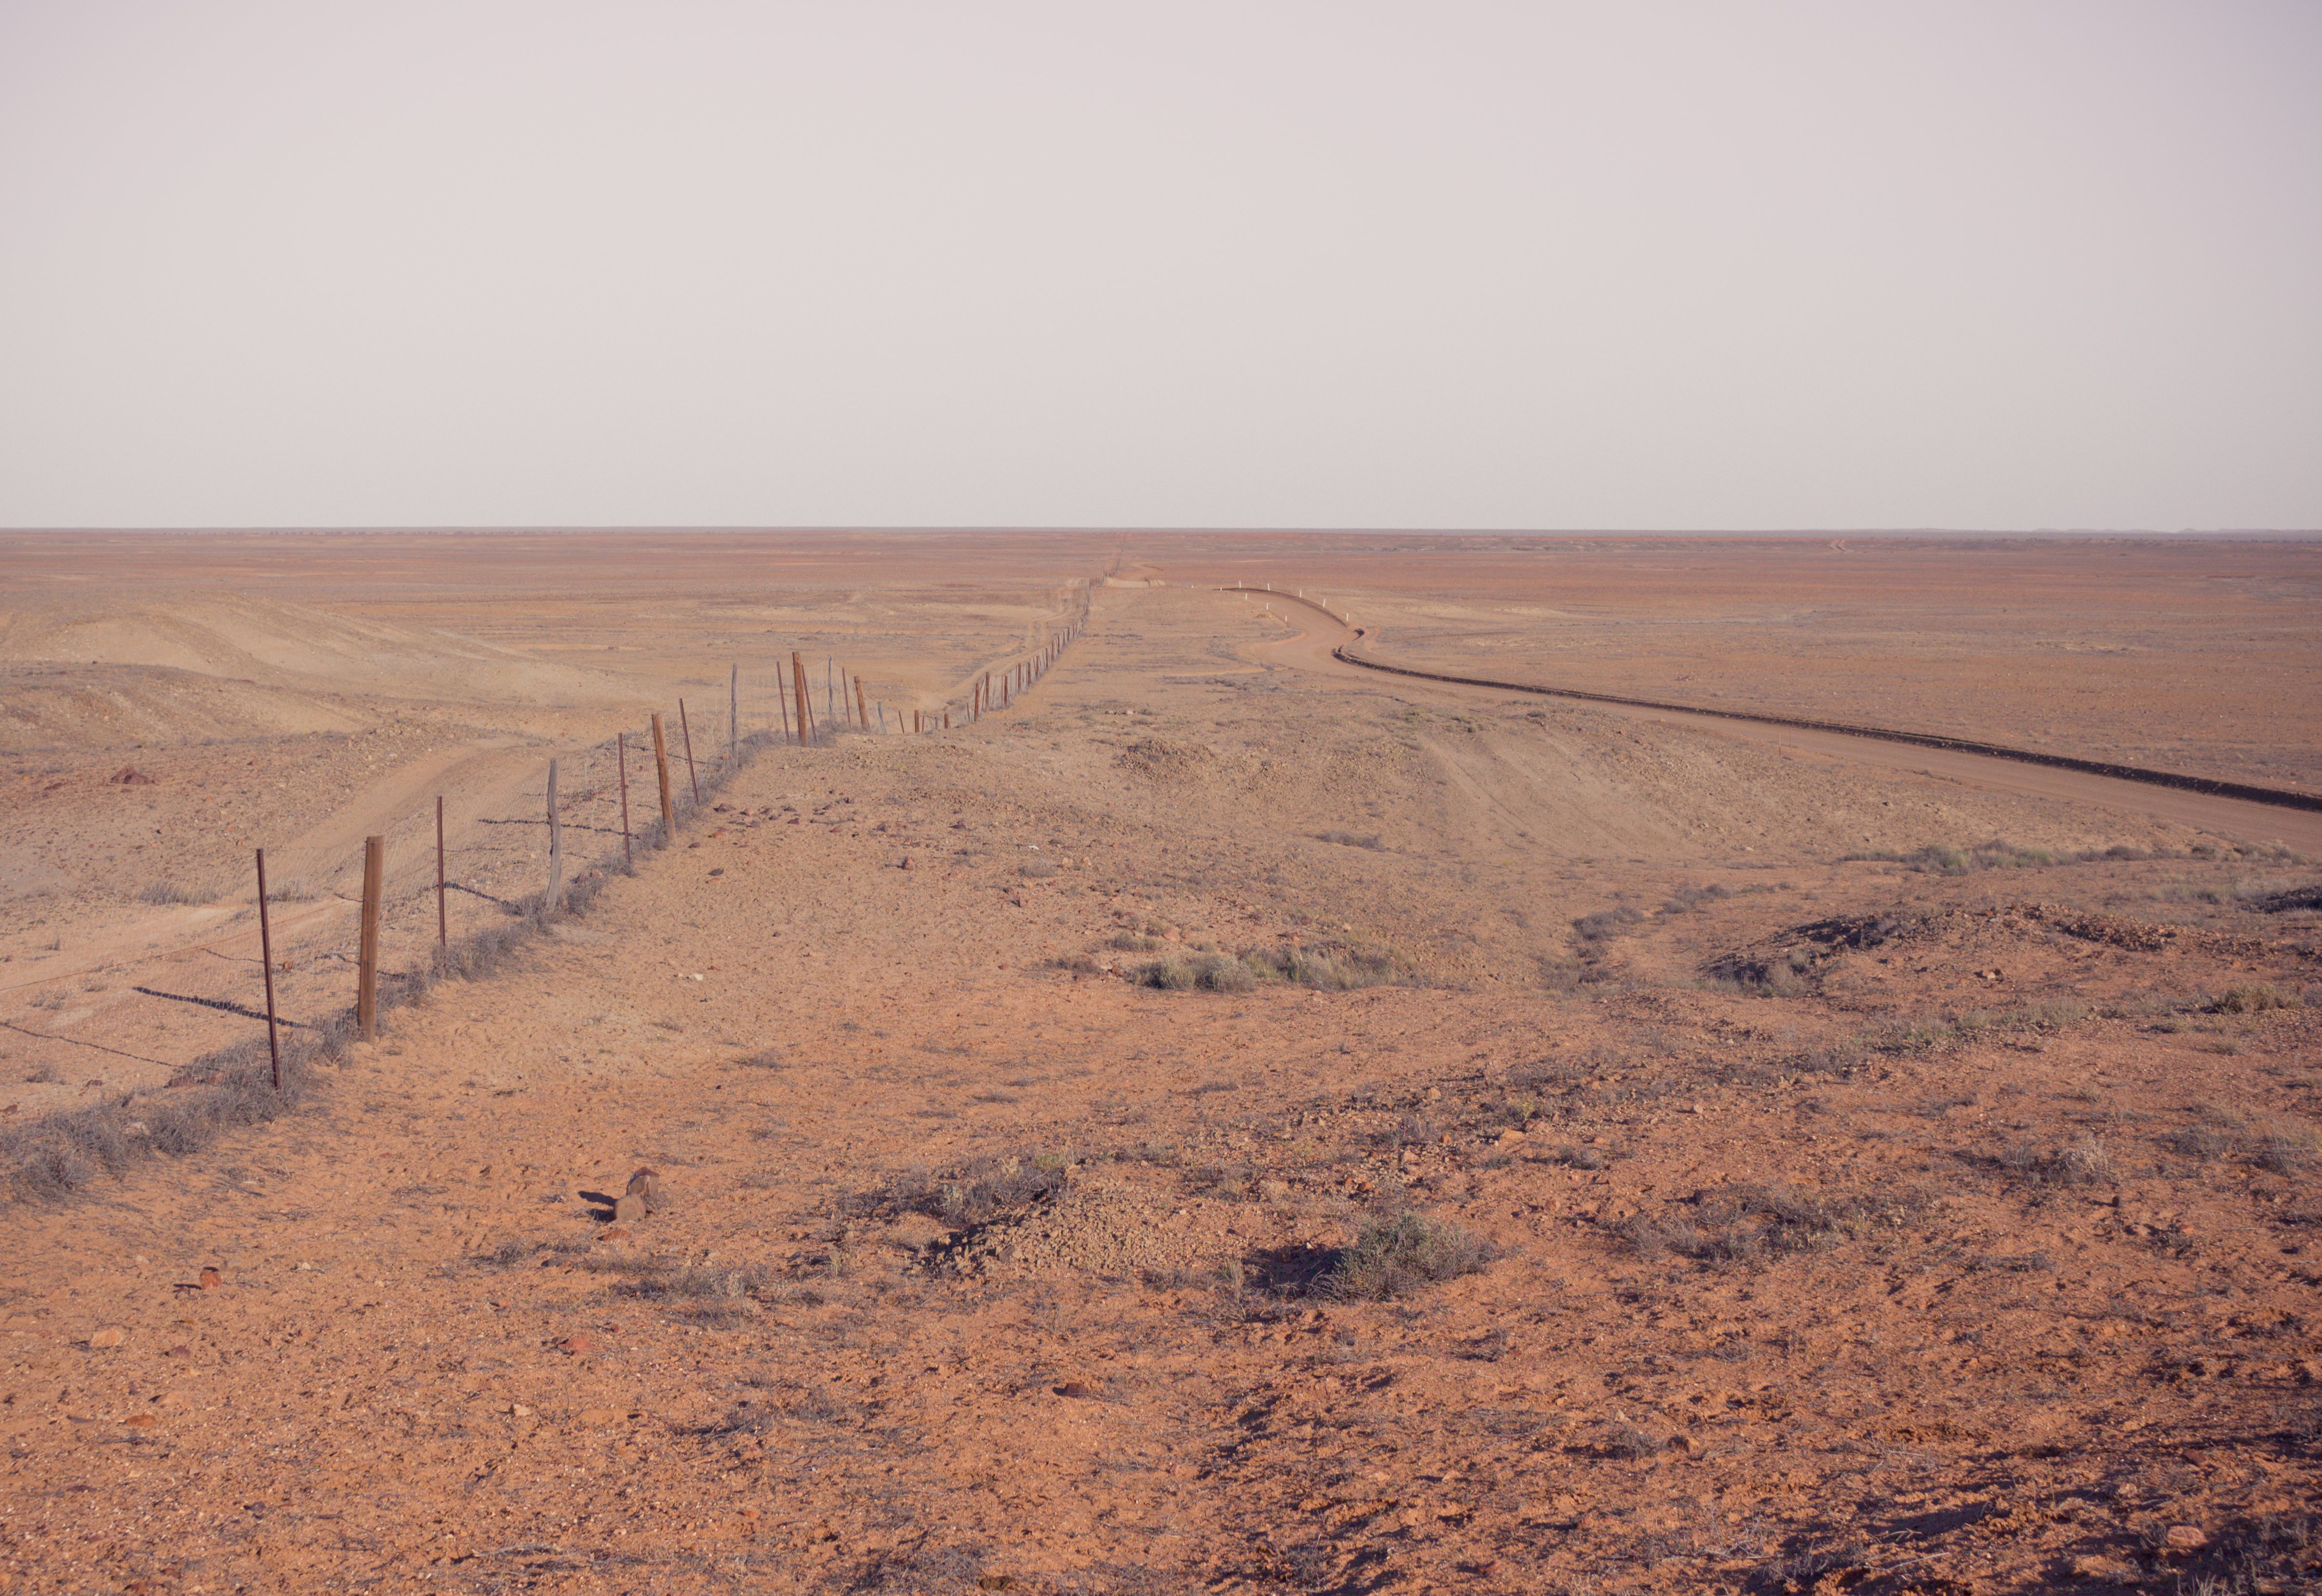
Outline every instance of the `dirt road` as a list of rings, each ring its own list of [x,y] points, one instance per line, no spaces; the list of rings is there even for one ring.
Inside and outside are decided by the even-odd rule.
[[[1807,728],[1787,727],[1683,711],[1594,702],[1589,707],[1621,718],[1684,725],[1836,765],[1862,764],[1916,774],[1979,791],[2005,792],[2058,801],[2090,804],[2211,831],[2235,840],[2275,844],[2308,855],[2322,853],[2322,813],[2309,812],[1945,749],[1933,749]],[[1294,637],[1263,645],[1266,657],[1315,672],[1376,682],[1380,677],[1333,653],[1362,634],[1310,606],[1294,612],[1311,623]],[[1504,701],[1510,690],[1397,676],[1397,690],[1440,702]],[[1272,602],[1285,603],[1284,595],[1266,595]]]

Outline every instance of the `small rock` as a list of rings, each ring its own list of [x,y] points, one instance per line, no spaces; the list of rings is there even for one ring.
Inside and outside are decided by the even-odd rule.
[[[2099,1555],[2084,1555],[2074,1559],[2071,1564],[2071,1573],[2080,1578],[2103,1580],[2124,1580],[2132,1576],[2134,1570],[2124,1562]]]
[[[592,1337],[585,1333],[577,1333],[560,1341],[557,1345],[569,1355],[575,1356],[585,1355],[593,1350],[594,1343]]]
[[[627,1239],[633,1233],[625,1226],[615,1224],[599,1232],[597,1240],[601,1242]]]
[[[125,785],[145,785],[153,784],[155,779],[131,766],[124,766],[110,779],[111,783]]]
[[[1067,1381],[1054,1387],[1053,1391],[1059,1397],[1080,1400],[1093,1398],[1098,1394],[1094,1388],[1080,1381]]]
[[[2164,1546],[2174,1550],[2199,1550],[2208,1546],[2209,1538],[2199,1527],[2189,1525],[2174,1525],[2167,1528],[2162,1537]]]
[[[152,1427],[158,1424],[158,1418],[151,1413],[135,1413],[125,1418],[121,1421],[124,1427],[139,1428]]]
[[[708,873],[710,878],[722,877],[725,872],[724,867],[718,867],[710,870]]]
[[[117,1348],[125,1344],[126,1331],[119,1327],[108,1327],[93,1333],[87,1339],[87,1345],[92,1349],[104,1350]]]
[[[215,1266],[205,1266],[199,1272],[197,1279],[197,1289],[206,1291],[216,1289],[222,1284],[222,1272]]]
[[[1689,1460],[1701,1458],[1705,1449],[1698,1437],[1685,1433],[1670,1436],[1664,1447],[1667,1451]]]
[[[531,1417],[534,1411],[530,1407],[521,1404],[512,1404],[508,1410],[509,1415],[517,1418]]]
[[[1513,1145],[1525,1140],[1525,1134],[1522,1129],[1512,1127],[1504,1130],[1498,1139],[1498,1145],[1504,1147]]]

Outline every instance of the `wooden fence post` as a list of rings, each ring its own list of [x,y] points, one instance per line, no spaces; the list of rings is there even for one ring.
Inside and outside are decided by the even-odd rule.
[[[617,754],[618,773],[622,829],[624,843],[625,862],[633,862],[633,853],[626,770],[625,731],[617,732]]]
[[[447,907],[444,828],[444,798],[439,794],[435,803],[436,835],[437,889],[439,915],[439,947],[448,947],[448,911]]]
[[[376,1036],[378,947],[383,881],[384,836],[373,835],[366,837],[363,889],[360,926],[357,1018],[360,1038],[369,1041]]]
[[[854,679],[853,683],[855,704],[858,718],[864,731],[869,729],[869,717],[861,678],[858,673]]]
[[[553,756],[549,767],[547,785],[547,804],[549,832],[549,883],[544,900],[544,913],[554,912],[561,893],[562,864],[559,806],[559,761]]]
[[[681,713],[681,728],[693,799],[698,809],[701,803],[690,741],[684,700],[681,698],[678,701]]]
[[[738,662],[732,664],[729,679],[729,763],[738,762]]]
[[[273,1088],[279,1095],[282,1086],[274,987],[272,977],[264,850],[259,847],[256,851],[258,907],[261,941],[261,960],[263,971]]]
[[[789,707],[787,687],[782,672],[777,669],[777,692],[783,737],[786,742],[791,738],[791,718]]]
[[[664,822],[664,846],[674,842],[674,813],[663,728],[660,716],[656,712],[650,717],[663,817]]]
[[[791,670],[797,736],[801,747],[807,743],[809,727],[807,683],[800,652],[792,651]]]

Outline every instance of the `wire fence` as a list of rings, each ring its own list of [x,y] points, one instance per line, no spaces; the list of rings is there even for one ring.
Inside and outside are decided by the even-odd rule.
[[[827,745],[846,735],[928,734],[1004,707],[1049,670],[1086,626],[1087,592],[1068,622],[970,681],[958,700],[905,718],[870,697],[860,679],[827,656],[818,682],[799,653],[772,692],[745,701],[738,666],[730,671],[725,705],[680,707],[582,747],[506,754],[461,789],[377,821],[381,860],[371,962],[381,1009],[416,1000],[438,979],[484,975],[512,948],[554,920],[583,911],[608,879],[668,842],[754,756],[777,745]],[[30,1007],[51,1009],[94,974],[128,972],[131,994],[251,1028],[181,1066],[103,1042],[0,1018],[12,1034],[173,1069],[169,1081],[12,1127],[0,1123],[0,1177],[17,1197],[57,1194],[154,1152],[188,1152],[224,1127],[270,1118],[296,1104],[310,1086],[317,1057],[334,1054],[356,1034],[353,1000],[361,968],[368,836],[263,849],[267,897],[261,907],[256,862],[241,883],[169,892],[154,902],[197,902],[229,913],[216,930],[151,953],[19,982],[6,992],[35,988]],[[279,1065],[269,1055],[269,1012],[283,1045]]]

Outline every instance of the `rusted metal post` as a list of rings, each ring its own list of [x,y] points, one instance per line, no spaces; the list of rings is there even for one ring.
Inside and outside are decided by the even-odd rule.
[[[684,701],[681,698],[678,700],[681,713],[681,729],[693,799],[698,809],[701,802],[691,746]]]
[[[650,718],[663,816],[664,823],[664,845],[674,842],[674,813],[663,728],[660,716],[656,713]]]
[[[373,835],[366,837],[363,886],[360,926],[357,1018],[360,1038],[368,1041],[376,1037],[378,948],[383,881],[384,836]]]
[[[625,731],[617,733],[617,755],[618,773],[622,831],[624,841],[625,862],[633,861],[633,853],[626,769]]]
[[[549,768],[547,784],[547,809],[550,842],[549,848],[549,883],[544,900],[544,912],[553,912],[557,907],[562,888],[562,862],[559,806],[559,761],[553,757]]]
[[[282,1088],[281,1067],[270,952],[270,941],[264,849],[256,849],[257,897],[261,942],[261,962],[263,968],[273,1090],[279,1094]]]

